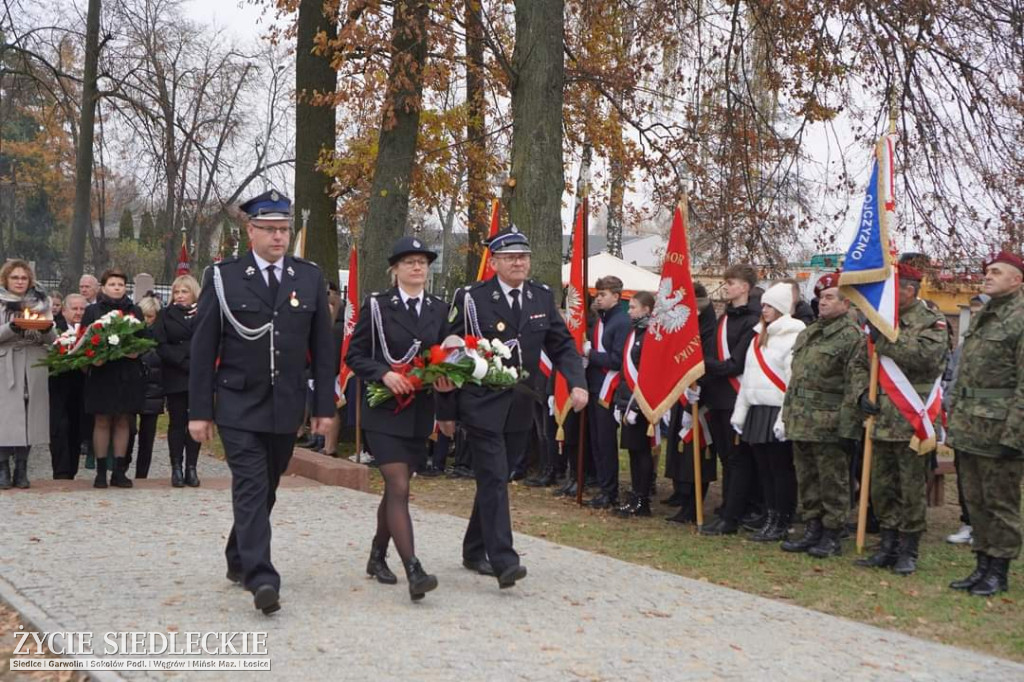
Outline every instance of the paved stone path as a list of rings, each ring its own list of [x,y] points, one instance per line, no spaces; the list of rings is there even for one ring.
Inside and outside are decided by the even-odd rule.
[[[230,493],[212,486],[177,491],[164,484],[150,488],[0,493],[0,517],[6,521],[0,540],[0,594],[40,627],[76,631],[266,631],[273,676],[259,679],[574,680],[664,679],[909,680],[1024,680],[1023,665],[921,640],[521,535],[516,543],[531,574],[514,589],[499,591],[495,580],[464,571],[459,560],[464,520],[414,509],[419,558],[440,580],[440,588],[418,604],[409,602],[403,576],[397,586],[382,586],[363,575],[377,497],[340,488],[309,486],[281,490],[274,514],[274,558],[283,578],[281,612],[270,619],[253,610],[250,595],[225,580],[222,550],[231,517]],[[128,679],[183,679],[191,673],[125,673]],[[211,482],[224,465],[204,457],[200,469]],[[202,673],[201,680],[218,679],[216,673]]]

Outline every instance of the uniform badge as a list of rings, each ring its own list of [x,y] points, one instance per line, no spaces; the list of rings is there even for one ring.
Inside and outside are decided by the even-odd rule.
[[[510,228],[510,232],[513,234],[518,234],[519,230],[517,226],[513,224]]]
[[[299,307],[300,303],[295,291],[292,291],[290,297],[290,303],[291,307]]]
[[[496,329],[498,332],[502,332],[506,330],[506,325],[504,321],[499,321],[496,325]]]
[[[457,308],[453,305],[450,309],[449,313],[447,318],[449,323],[453,323],[457,316]]]
[[[527,289],[526,292],[526,297],[531,300],[533,299],[533,295],[531,290]]]
[[[287,269],[287,273],[292,277],[296,276],[295,275],[295,272],[293,268],[294,267],[289,266]]]
[[[275,202],[279,201],[280,197],[278,193],[276,191],[272,191],[270,196],[271,200]]]
[[[413,247],[418,249],[422,247],[422,243],[418,240],[413,239],[412,244]]]
[[[255,274],[255,268],[251,266],[250,266],[245,269],[245,274],[250,277]]]
[[[425,300],[426,304],[429,306],[433,305],[432,304],[432,300],[430,297],[426,297]]]
[[[500,297],[499,292],[495,291],[493,292],[492,293],[492,300],[496,302],[500,299]]]

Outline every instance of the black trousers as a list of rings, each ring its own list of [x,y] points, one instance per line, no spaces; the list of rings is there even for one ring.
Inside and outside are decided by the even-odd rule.
[[[797,484],[791,442],[777,442],[752,445],[762,492],[766,507],[780,513],[790,515],[795,512],[797,500]]]
[[[519,565],[519,555],[514,551],[508,492],[508,450],[523,446],[529,437],[530,431],[501,433],[483,430],[464,425],[467,446],[471,452],[472,465],[476,481],[476,493],[472,512],[463,542],[463,557],[472,560],[487,558],[498,575],[511,566]]]
[[[278,434],[254,432],[224,427],[218,428],[232,474],[232,497],[234,521],[228,540],[225,553],[229,569],[242,572],[245,587],[252,590],[266,583],[280,590],[280,577],[271,562],[271,534],[270,515],[276,500],[276,492],[281,476],[288,467],[296,438],[294,433]]]
[[[651,446],[644,448],[629,448],[631,484],[633,493],[642,497],[649,497],[654,467],[653,456]]]
[[[731,418],[732,410],[711,409],[708,413],[708,425],[715,448],[722,466],[722,478],[721,488],[723,501],[728,500],[733,470],[735,463],[734,453],[739,449],[736,440],[737,435],[731,425]]]
[[[728,475],[725,479],[728,483],[728,488],[725,492],[724,508],[722,514],[723,518],[737,523],[750,508],[761,505],[761,493],[757,484],[757,471],[753,453],[750,445],[742,442],[737,445],[732,443],[732,452],[729,456],[730,465]],[[735,432],[731,432],[731,438],[735,438]]]
[[[168,443],[171,463],[181,463],[184,451],[186,466],[193,467],[197,465],[200,448],[200,444],[191,437],[188,432],[188,421],[189,417],[187,392],[181,392],[166,395],[166,403],[169,417],[168,426]]]
[[[597,394],[591,393],[587,407],[590,438],[590,448],[593,455],[598,483],[602,493],[612,499],[617,499],[619,482],[618,427],[613,415],[613,411],[600,405]]]
[[[960,520],[962,525],[971,525],[969,512],[963,488],[962,477],[960,473],[960,457],[956,450],[954,450],[954,464],[956,472],[958,500],[961,509]]]
[[[148,473],[151,463],[157,427],[158,414],[140,414],[138,420],[138,456],[136,462],[136,478],[148,479]]]
[[[83,413],[82,391],[83,383],[80,376],[60,376],[49,379],[50,424],[50,448],[53,479],[74,479],[79,469],[79,455],[82,438],[82,421]]]

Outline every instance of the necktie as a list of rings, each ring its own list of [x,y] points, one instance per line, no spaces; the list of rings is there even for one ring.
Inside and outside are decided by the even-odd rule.
[[[410,297],[407,301],[408,310],[410,314],[414,321],[418,321],[418,314],[417,305],[419,301],[419,297]]]
[[[268,285],[272,300],[276,302],[279,288],[279,282],[276,275],[276,269],[274,265],[269,265],[266,269],[268,276]]]
[[[512,297],[512,303],[511,308],[514,320],[517,325],[522,311],[519,297],[521,293],[519,289],[511,289],[509,293]]]

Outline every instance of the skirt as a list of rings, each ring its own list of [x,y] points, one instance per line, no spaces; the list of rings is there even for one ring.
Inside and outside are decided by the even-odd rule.
[[[83,393],[84,410],[87,414],[96,415],[137,414],[143,411],[145,400],[145,373],[141,361],[123,358],[98,367],[94,366],[90,368],[85,378]]]
[[[754,405],[748,409],[741,438],[742,442],[753,445],[779,442],[774,433],[774,425],[782,408],[774,406]]]
[[[395,436],[377,431],[363,430],[369,451],[377,465],[401,463],[417,468],[425,462],[428,450],[426,438],[407,438]]]

